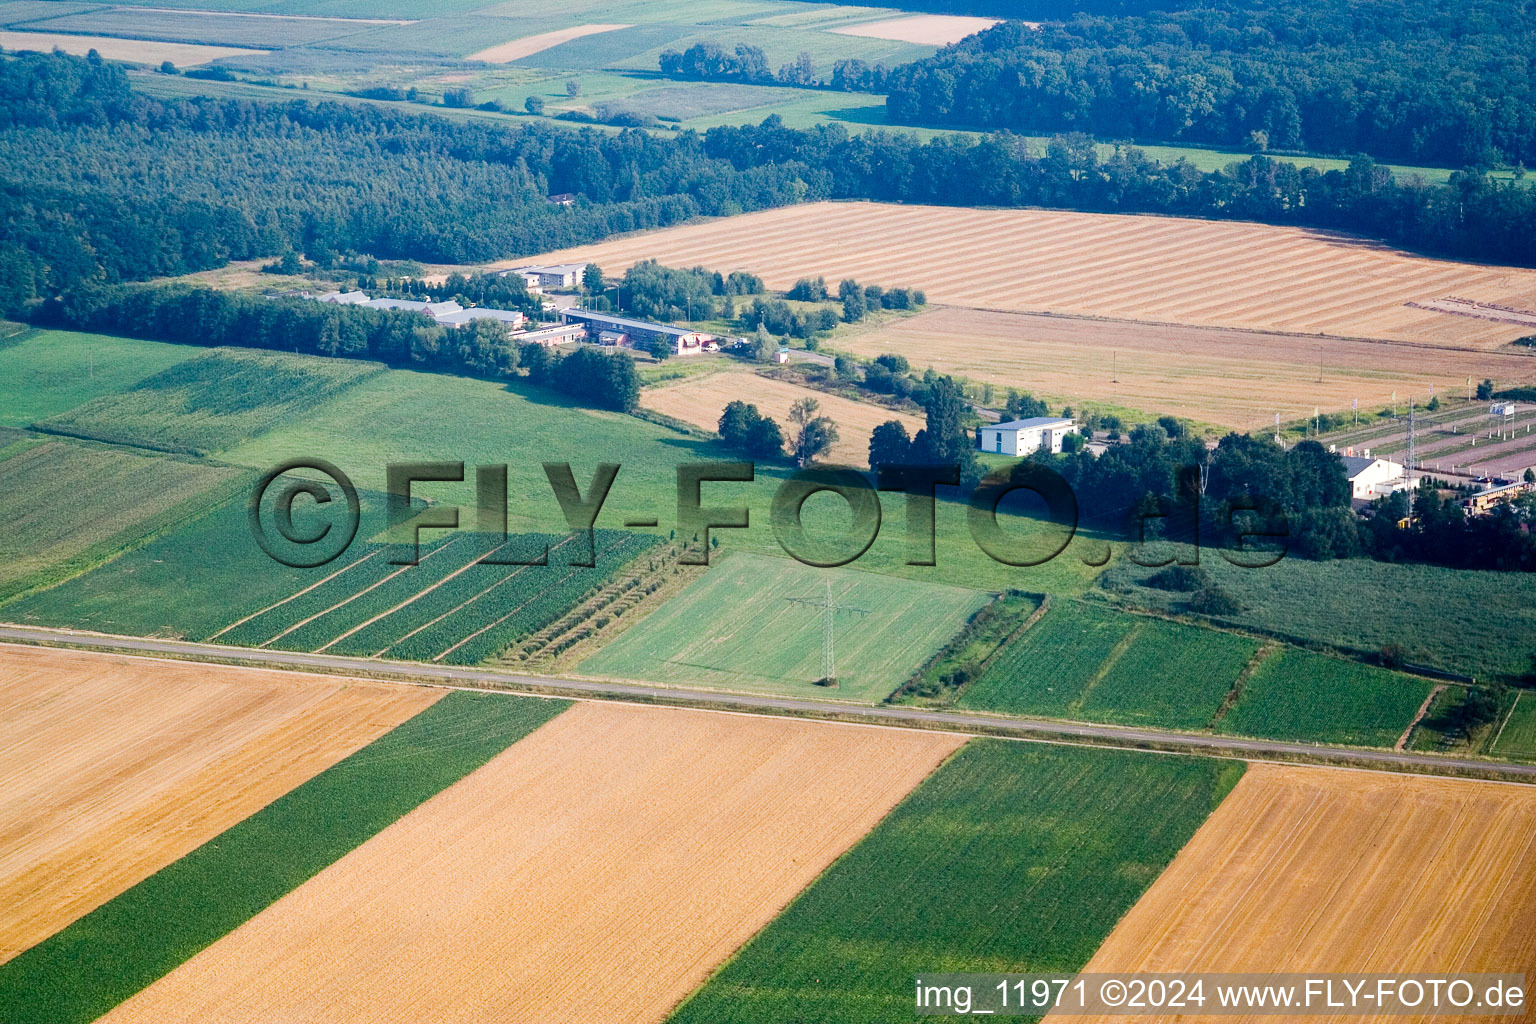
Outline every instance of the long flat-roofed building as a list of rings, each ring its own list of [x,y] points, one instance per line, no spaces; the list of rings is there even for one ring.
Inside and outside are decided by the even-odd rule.
[[[571,307],[561,309],[560,314],[566,323],[584,325],[595,342],[605,336],[626,336],[630,343],[659,338],[669,341],[676,355],[689,355],[704,352],[706,344],[719,342],[718,336],[710,333]]]

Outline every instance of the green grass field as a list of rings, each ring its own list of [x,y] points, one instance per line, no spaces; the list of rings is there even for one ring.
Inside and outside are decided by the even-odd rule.
[[[238,469],[200,464],[182,458],[156,457],[74,442],[54,440],[20,447],[0,463],[0,520],[6,524],[0,535],[0,599],[71,576],[222,499],[245,474]]]
[[[114,394],[129,389],[139,381],[202,354],[204,350],[178,345],[64,331],[33,332],[15,344],[0,345],[0,425],[27,426],[104,395]]]
[[[1521,759],[1536,759],[1536,699],[1530,693],[1521,691],[1506,721],[1502,722],[1502,729],[1490,751],[1496,755]]]
[[[903,801],[882,823],[828,870],[673,1014],[671,1024],[748,1024],[792,1021],[885,1022],[911,1019],[913,977],[936,972],[1072,972],[1078,970],[1242,775],[1241,763],[982,739],[971,742]]]
[[[1267,657],[1248,680],[1238,701],[1218,725],[1221,733],[1278,739],[1390,748],[1397,741],[1433,687],[1428,680],[1298,649],[1284,649]]]
[[[132,389],[96,399],[38,424],[40,430],[158,450],[200,455],[231,447],[267,430],[291,416],[305,413],[384,369],[381,363],[225,348],[177,364],[139,382]]]
[[[274,801],[260,811],[0,967],[0,1018],[11,1024],[71,1024],[93,1020],[235,928],[399,818],[466,775],[569,706],[566,701],[454,692],[372,743]]]
[[[647,680],[675,685],[779,694],[820,695],[875,702],[889,695],[991,598],[980,591],[901,580],[850,570],[820,570],[787,559],[735,553],[707,572],[704,577],[580,666],[582,674]],[[815,684],[821,676],[822,611],[790,602],[790,598],[824,600],[829,579],[834,602],[867,610],[868,615],[838,614],[835,629],[838,688],[825,690]]]
[[[1536,646],[1536,577],[1528,573],[1464,571],[1425,565],[1387,563],[1364,559],[1317,562],[1289,556],[1269,569],[1243,569],[1229,565],[1215,550],[1202,553],[1201,564],[1219,586],[1243,605],[1243,610],[1226,618],[1241,626],[1374,653],[1389,645],[1400,645],[1408,662],[1473,675],[1480,681],[1499,676],[1514,678],[1528,672]],[[1103,574],[1101,584],[1130,605],[1162,611],[1177,610],[1184,596],[1138,585],[1153,572],[1122,559]]]
[[[1019,632],[1042,605],[1042,596],[1010,591],[979,610],[959,633],[933,657],[890,698],[892,702],[914,704],[921,706],[945,706],[952,703],[959,689],[976,676],[1014,633]]]
[[[118,7],[104,7],[79,13],[58,12],[60,16],[27,22],[26,30],[87,34],[260,48],[300,45],[334,39],[370,27],[366,24],[350,25],[340,22],[301,18],[286,19],[269,17],[253,18],[225,17],[173,11],[147,11]]]
[[[1130,645],[1091,689],[1080,708],[1082,718],[1126,725],[1144,725],[1187,730],[1206,729],[1236,680],[1260,646],[1254,639],[1229,633],[1158,620],[1142,620]]]

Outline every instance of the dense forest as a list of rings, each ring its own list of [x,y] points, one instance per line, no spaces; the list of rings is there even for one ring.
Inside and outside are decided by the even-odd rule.
[[[925,143],[906,133],[851,134],[839,125],[794,131],[772,117],[759,125],[659,136],[477,121],[450,122],[428,115],[328,102],[259,103],[201,97],[165,102],[132,92],[121,69],[89,58],[28,54],[0,59],[0,311],[19,316],[35,300],[79,288],[207,269],[233,259],[266,258],[298,250],[321,262],[342,251],[437,262],[474,262],[579,244],[614,233],[808,200],[859,199],[967,205],[1028,206],[1244,219],[1342,229],[1431,252],[1518,265],[1536,263],[1536,201],[1528,188],[1461,173],[1447,187],[1399,181],[1366,158],[1327,174],[1256,155],[1216,173],[1152,160],[1130,147],[1105,160],[1086,136],[1063,136],[1039,152],[1015,136],[941,137]],[[545,197],[561,191],[580,196],[574,207],[552,205]]]
[[[1536,44],[1536,13],[1523,4],[1481,0],[1453,4],[1445,0],[1289,0],[1266,5],[1206,5],[1119,17],[1083,16],[1033,27],[1018,21],[1004,23],[945,48],[932,58],[893,69],[887,78],[889,114],[898,123],[1004,129],[1035,133],[1082,131],[1107,140],[1170,141],[1345,154],[1368,153],[1379,159],[1452,167],[1531,163],[1536,157],[1536,94],[1532,76]]]

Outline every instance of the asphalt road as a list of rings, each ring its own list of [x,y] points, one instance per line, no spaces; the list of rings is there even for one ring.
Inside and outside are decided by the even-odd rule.
[[[384,674],[403,680],[463,687],[483,685],[553,691],[570,696],[650,701],[767,713],[833,715],[843,719],[895,726],[934,727],[1037,738],[1193,752],[1229,753],[1256,759],[1302,759],[1342,762],[1361,767],[1494,773],[1513,780],[1536,782],[1536,766],[1384,750],[1369,750],[1090,724],[1016,718],[880,705],[874,706],[819,700],[690,690],[668,687],[523,674],[486,668],[396,662],[312,653],[252,649],[174,640],[120,636],[0,624],[0,640],[61,645],[83,649],[145,655],[162,655],[214,661],[240,660],[276,666],[378,676]]]

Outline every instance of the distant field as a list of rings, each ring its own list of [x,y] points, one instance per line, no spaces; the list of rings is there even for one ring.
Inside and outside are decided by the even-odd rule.
[[[0,534],[0,599],[74,574],[155,532],[172,525],[222,497],[243,474],[239,469],[198,464],[184,459],[155,457],[61,441],[53,441],[24,448],[0,462],[0,520],[7,524]]]
[[[1241,698],[1219,724],[1219,733],[1380,747],[1392,747],[1428,696],[1433,684],[1424,679],[1296,649],[1284,649],[1266,657],[1246,683]]]
[[[818,570],[786,558],[734,553],[709,570],[704,577],[579,666],[580,673],[729,690],[825,696],[875,702],[895,690],[990,598],[983,592],[845,570]],[[815,685],[821,674],[822,613],[818,609],[789,603],[789,597],[825,600],[825,582],[830,579],[833,601],[865,609],[868,615],[838,614],[835,628],[838,688],[826,691]]]
[[[638,54],[686,45],[679,43],[695,28],[688,24],[634,24],[636,25],[573,39],[518,59],[517,66],[576,71],[593,70],[617,66],[626,63],[642,66],[633,59]],[[647,70],[655,70],[658,62],[653,58],[642,65]],[[616,12],[612,15],[603,15],[605,22],[620,15]]]
[[[672,1024],[748,1024],[802,1020],[865,1024],[911,1019],[913,977],[940,972],[1077,971],[1217,805],[1242,772],[1241,763],[979,739],[967,745],[895,809],[867,838],[836,863],[669,1018]]]
[[[107,1024],[175,1019],[262,1023],[309,1018],[318,1005],[334,1021],[657,1021],[863,834],[962,741],[962,737],[593,702],[578,704],[103,1018]]]
[[[340,678],[144,660],[26,647],[0,646],[0,807],[0,901],[10,909],[0,919],[0,964],[212,838],[434,702],[444,691]]]
[[[0,1005],[6,1006],[7,1024],[86,1024],[226,935],[425,802],[467,776],[568,706],[566,701],[460,691],[448,693],[423,710],[188,853],[0,967]]]
[[[498,63],[505,63],[525,57],[576,38],[597,33],[631,27],[625,24],[603,24],[599,23],[574,26],[527,36],[468,55],[467,59]]]
[[[964,707],[1018,714],[1192,730],[1205,729],[1255,650],[1258,643],[1232,634],[1132,616],[1084,603],[1060,600],[1030,629],[1007,645],[983,674],[964,691],[960,701]]]
[[[872,330],[842,333],[834,344],[866,359],[891,352],[904,356],[914,365],[1005,387],[1024,385],[1058,403],[1080,406],[1085,401],[1144,411],[1148,415],[1174,414],[1227,429],[1251,430],[1271,424],[1277,411],[1287,421],[1310,416],[1314,407],[1347,411],[1358,398],[1363,412],[1390,405],[1391,395],[1420,395],[1432,383],[1441,394],[1464,388],[1466,377],[1518,380],[1533,375],[1531,357],[1503,352],[1471,352],[1426,346],[1390,346],[1371,341],[1332,339],[1228,329],[946,307],[895,320]]]
[[[49,52],[55,49],[82,56],[94,49],[105,59],[146,64],[158,64],[168,59],[180,67],[192,67],[226,57],[252,55],[263,51],[245,48],[127,39],[105,36],[6,30],[0,32],[0,46],[9,51],[26,51]]]
[[[1483,682],[1492,676],[1516,677],[1530,670],[1530,655],[1536,652],[1536,578],[1526,573],[1493,573],[1359,559],[1319,562],[1292,556],[1267,569],[1243,569],[1231,565],[1217,552],[1207,550],[1200,563],[1218,585],[1242,604],[1242,610],[1226,618],[1240,625],[1376,653],[1388,645],[1399,646],[1408,662],[1474,675]],[[1156,571],[1121,560],[1105,572],[1102,585],[1132,605],[1165,611],[1177,609],[1181,596],[1137,584]],[[1393,594],[1393,601],[1381,601],[1381,594]]]
[[[99,9],[29,22],[25,27],[29,30],[90,34],[140,39],[264,49],[300,45],[332,39],[372,27],[371,23],[317,18],[286,18],[146,9],[130,7],[105,7]]]
[[[383,370],[382,364],[350,359],[329,359],[226,347],[178,364],[125,391],[95,400],[38,424],[40,428],[51,432],[166,451],[203,455],[236,445],[299,413],[306,413],[350,387]]]
[[[862,23],[828,29],[835,33],[937,46],[949,45],[998,23],[999,19],[949,15],[915,15],[900,18]]]
[[[13,344],[0,344],[0,425],[25,426],[63,412],[92,399],[126,390],[137,382],[181,362],[203,355],[205,351],[194,347],[66,331],[38,331]]]
[[[1536,698],[1529,692],[1521,691],[1490,752],[1502,756],[1536,760]]]
[[[1083,968],[1091,972],[1272,972],[1276,970],[1374,973],[1400,971],[1409,963],[1431,976],[1463,972],[1529,973],[1536,950],[1536,916],[1508,910],[1536,902],[1536,791],[1530,787],[1392,774],[1255,764]],[[1166,1024],[1183,1017],[1143,1015],[1136,1019]],[[1058,1016],[1055,1022],[1125,1019]],[[1327,1016],[1296,1016],[1287,1019],[1323,1022]],[[1396,1017],[1415,1022],[1444,1017]]]
[[[777,421],[788,436],[792,425],[788,416],[795,401],[810,397],[821,404],[819,414],[829,416],[837,425],[840,439],[823,461],[863,467],[868,464],[869,438],[874,427],[891,419],[904,423],[910,435],[925,425],[920,417],[849,399],[742,370],[729,370],[645,390],[640,398],[643,406],[709,430],[715,430],[726,405],[735,399],[753,404],[765,415]]]
[[[1529,328],[1408,307],[1406,303],[1451,295],[1536,310],[1536,271],[1425,259],[1343,236],[1305,229],[1175,218],[1036,210],[963,209],[854,202],[801,205],[678,227],[540,257],[552,263],[566,257],[595,261],[611,273],[647,257],[669,264],[748,269],[763,276],[769,287],[787,288],[799,277],[814,275],[924,288],[932,302],[992,309],[1039,311],[1171,323],[1416,341],[1436,345],[1493,347],[1529,333]]]
[[[689,83],[680,85],[668,85],[640,90],[623,99],[605,102],[611,109],[649,115],[665,120],[683,122],[742,110],[771,107],[797,98],[803,93],[799,90],[729,83]]]
[[[883,62],[889,67],[930,56],[937,50],[937,46],[906,41],[835,34],[827,32],[758,24],[739,26],[696,23],[686,26],[681,36],[669,41],[669,48],[683,50],[696,43],[718,43],[730,51],[738,42],[758,47],[764,51],[769,66],[776,69],[783,64],[794,61],[800,52],[809,53],[820,74],[829,78],[833,62],[840,59],[861,59],[869,63]],[[661,50],[668,47],[659,45],[612,62],[614,66],[640,70],[656,70]]]

